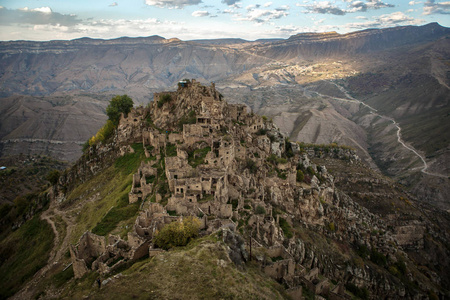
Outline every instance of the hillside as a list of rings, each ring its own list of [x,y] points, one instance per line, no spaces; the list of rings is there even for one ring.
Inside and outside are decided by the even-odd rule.
[[[46,265],[35,274],[28,271],[25,286],[12,274],[21,267],[20,259],[30,248],[8,253],[14,239],[27,234],[27,223],[39,221],[37,216],[3,239],[0,250],[7,255],[1,266],[8,283],[2,291],[3,296],[16,293],[13,299],[33,298],[42,299],[86,297],[100,299],[120,294],[128,297],[174,299],[186,294],[191,298],[296,298],[300,295],[312,300],[315,294],[345,300],[354,296],[366,299],[448,296],[449,274],[448,214],[418,204],[413,196],[389,179],[368,169],[352,149],[335,145],[314,145],[292,142],[283,136],[269,119],[252,113],[243,105],[227,103],[215,88],[192,81],[172,92],[158,93],[147,107],[136,108],[121,120],[111,140],[89,147],[72,168],[61,174],[57,184],[48,191],[50,206],[39,218],[51,225],[54,236],[52,251],[43,249],[40,258],[49,257]],[[180,244],[166,244],[163,233],[174,227],[186,230],[197,227],[199,234],[185,235]],[[102,288],[95,282],[100,276]],[[43,224],[39,232],[47,230]]]

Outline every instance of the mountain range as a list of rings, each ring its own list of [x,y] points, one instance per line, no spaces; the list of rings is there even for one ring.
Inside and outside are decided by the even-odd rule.
[[[18,41],[0,42],[0,140],[1,156],[17,154],[46,154],[58,159],[73,161],[80,157],[82,144],[100,128],[106,119],[104,112],[108,99],[117,94],[129,94],[137,104],[147,105],[154,93],[167,88],[175,88],[176,83],[183,78],[194,78],[203,82],[214,81],[219,91],[232,103],[244,103],[255,112],[270,117],[286,136],[295,141],[317,144],[337,143],[355,148],[359,156],[374,169],[392,177],[425,200],[449,210],[449,143],[450,29],[431,22],[427,25],[374,29],[344,34],[334,32],[297,34],[286,39],[248,41],[237,39],[182,41],[178,39],[165,39],[159,36],[102,40],[85,38],[76,40],[42,42]]]

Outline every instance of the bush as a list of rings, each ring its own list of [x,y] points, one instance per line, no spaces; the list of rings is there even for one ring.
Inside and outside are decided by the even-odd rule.
[[[109,139],[113,134],[115,129],[115,125],[114,124],[111,120],[107,120],[106,124],[97,132],[95,136],[91,137],[88,142],[88,145],[91,146],[95,145],[99,143],[103,143]],[[83,149],[86,150],[88,146],[83,146]]]
[[[204,158],[206,157],[207,153],[211,151],[211,147],[206,147],[201,149],[197,149],[192,152],[191,151],[188,155],[188,163],[194,168],[196,168],[198,165],[203,164],[205,163]]]
[[[245,168],[249,169],[250,173],[255,174],[257,171],[257,167],[255,161],[251,160],[253,159],[248,158],[247,157],[246,162]]]
[[[120,118],[121,113],[124,113],[126,115],[130,112],[133,105],[134,104],[132,99],[126,95],[117,95],[111,99],[109,104],[107,108],[106,109],[106,114],[108,115],[108,119],[112,121],[114,125],[118,125]]]
[[[194,110],[192,110],[186,115],[182,116],[178,122],[178,127],[181,132],[183,129],[183,125],[186,124],[195,124],[197,120],[196,114]]]
[[[172,99],[172,98],[170,94],[162,94],[164,95],[160,95],[159,100],[157,103],[157,107],[160,108],[166,103],[170,102]]]
[[[297,182],[303,182],[305,177],[303,172],[300,170],[298,170],[297,173],[296,178]]]
[[[335,230],[335,226],[334,222],[330,222],[328,226],[330,231],[334,232]]]
[[[260,205],[257,205],[256,210],[255,208],[255,213],[258,214],[266,214],[266,211],[264,207]]]
[[[57,170],[52,170],[54,171],[50,171],[46,177],[46,178],[52,185],[56,185],[58,181],[60,176],[60,172]]]
[[[387,262],[386,256],[379,252],[373,247],[370,254],[370,260],[374,263],[380,266],[385,266]]]
[[[155,245],[166,250],[174,247],[187,245],[191,239],[197,237],[199,232],[200,222],[197,218],[191,216],[185,218],[181,221],[176,221],[169,224],[165,225],[162,229],[156,236],[154,240]]]
[[[354,284],[352,283],[347,283],[345,286],[346,289],[352,293],[357,297],[363,299],[369,299],[369,291],[364,287],[360,288]]]
[[[166,156],[168,157],[172,157],[177,156],[177,148],[175,144],[167,143],[166,146]]]
[[[267,129],[262,128],[260,129],[256,132],[256,135],[266,135],[268,131],[267,130]]]
[[[284,235],[288,238],[292,238],[293,236],[292,230],[290,224],[283,218],[279,218],[279,224],[281,228],[283,231]]]

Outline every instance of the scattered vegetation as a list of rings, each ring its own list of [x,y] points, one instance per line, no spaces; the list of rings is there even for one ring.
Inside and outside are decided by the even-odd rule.
[[[266,214],[266,211],[264,207],[260,205],[257,205],[255,211],[256,214]]]
[[[366,287],[360,288],[352,283],[347,283],[345,286],[345,288],[349,291],[355,296],[361,299],[369,299],[369,292]]]
[[[296,179],[297,182],[303,182],[305,178],[304,173],[303,174],[302,170],[297,170]]]
[[[197,149],[189,153],[188,158],[188,163],[194,168],[196,168],[198,165],[203,164],[205,163],[204,158],[206,157],[207,153],[211,151],[211,147],[208,146],[208,147]]]
[[[197,237],[199,232],[200,222],[197,218],[191,216],[182,219],[182,221],[176,221],[171,223],[164,226],[159,233],[155,236],[154,241],[157,246],[161,248],[166,250],[171,248],[180,246],[184,246],[188,244],[190,240]]]
[[[158,99],[157,106],[158,108],[162,108],[164,104],[169,102],[172,101],[172,96],[169,94],[163,94],[159,96],[159,101]]]
[[[257,171],[257,167],[255,161],[251,160],[253,159],[248,158],[246,159],[245,168],[249,169],[250,173],[255,174]]]
[[[279,224],[281,228],[283,231],[284,235],[288,238],[292,238],[293,236],[293,234],[292,229],[290,225],[285,219],[280,217],[279,220]]]
[[[166,156],[169,157],[173,157],[177,156],[177,146],[175,144],[167,143],[166,146]]]
[[[178,122],[178,127],[181,132],[183,129],[183,125],[186,124],[195,124],[197,119],[196,114],[194,110],[192,110],[186,115],[182,116]]]
[[[104,143],[112,137],[114,133],[116,126],[111,120],[107,120],[104,126],[93,136],[88,140],[88,146],[91,146],[96,145],[100,143]],[[88,149],[86,148],[88,147],[84,146],[84,150]]]
[[[58,170],[53,170],[49,172],[49,173],[46,177],[46,179],[51,183],[49,184],[54,185],[58,182],[60,175],[60,171]]]

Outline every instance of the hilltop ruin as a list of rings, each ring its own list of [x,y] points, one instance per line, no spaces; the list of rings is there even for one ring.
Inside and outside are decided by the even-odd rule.
[[[106,243],[103,237],[87,232],[81,238],[78,244],[70,247],[75,276],[79,278],[91,269],[106,275],[127,263],[148,255],[152,257],[162,251],[154,246],[153,237],[167,224],[178,221],[187,216],[197,217],[201,224],[202,234],[206,235],[220,230],[223,241],[229,245],[230,259],[240,268],[247,259],[256,259],[266,274],[285,285],[293,298],[302,296],[302,288],[333,299],[347,299],[344,284],[351,282],[352,286],[368,288],[374,296],[405,297],[405,288],[384,274],[377,273],[372,267],[349,264],[346,252],[326,253],[321,249],[308,247],[293,228],[299,227],[314,231],[339,243],[361,245],[393,260],[400,252],[403,257],[407,257],[400,247],[417,242],[423,232],[415,233],[414,237],[390,231],[381,219],[356,203],[334,187],[334,180],[325,167],[312,163],[306,149],[282,136],[275,125],[266,118],[255,115],[244,105],[226,103],[213,84],[207,87],[193,80],[179,85],[176,92],[157,93],[147,108],[137,108],[120,120],[113,147],[117,156],[133,151],[131,143],[142,143],[146,157],[134,175],[128,203],[141,203],[141,210],[126,238],[110,235]],[[359,159],[351,149],[336,148],[329,153],[325,151],[321,154],[342,157],[354,164],[359,164]],[[78,170],[94,169],[78,165]],[[98,155],[107,155],[105,151],[97,150]],[[383,232],[375,237],[372,230]]]

